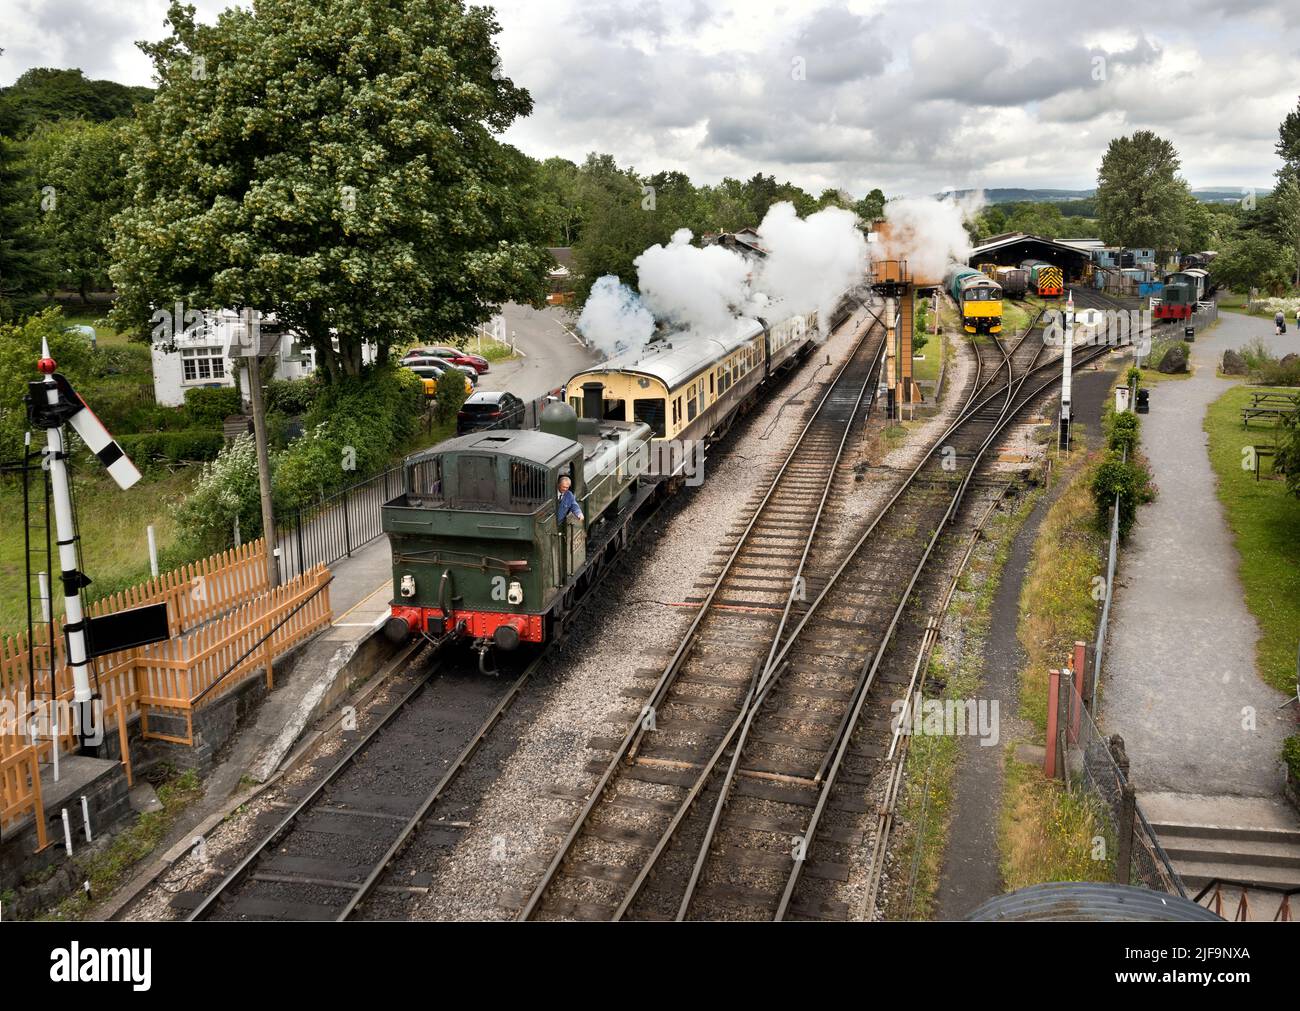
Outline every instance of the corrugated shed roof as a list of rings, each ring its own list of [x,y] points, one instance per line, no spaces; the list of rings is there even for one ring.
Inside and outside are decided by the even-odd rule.
[[[1091,921],[1145,922],[1219,921],[1223,919],[1210,910],[1182,897],[1144,888],[1100,882],[1055,882],[1026,887],[988,900],[968,915],[967,919],[974,921]]]

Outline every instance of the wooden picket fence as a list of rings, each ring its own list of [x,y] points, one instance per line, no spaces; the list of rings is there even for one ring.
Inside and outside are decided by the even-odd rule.
[[[129,780],[130,765],[125,732],[127,718],[139,712],[143,737],[192,745],[194,713],[262,670],[271,688],[273,660],[330,623],[329,570],[322,564],[268,592],[264,543],[260,540],[181,568],[97,602],[88,609],[95,616],[165,600],[172,637],[166,641],[97,658],[97,690],[102,697],[105,721],[119,728]],[[50,647],[45,626],[39,626],[33,643],[24,634],[0,638],[0,830],[29,813],[42,811],[39,769],[51,760],[54,743],[48,724],[38,739],[32,739],[23,717],[31,700],[71,702],[74,689],[61,635]],[[149,712],[183,716],[186,730],[183,735],[149,730]],[[78,743],[68,719],[56,728],[60,751],[73,751]],[[45,846],[43,817],[36,818],[41,845]],[[29,655],[36,663],[34,680],[29,671]]]

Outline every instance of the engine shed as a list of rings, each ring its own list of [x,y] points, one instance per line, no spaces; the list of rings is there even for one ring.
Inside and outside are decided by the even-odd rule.
[[[984,263],[1005,266],[1018,266],[1026,260],[1039,260],[1061,267],[1066,285],[1084,280],[1091,270],[1091,257],[1087,250],[1066,243],[1021,232],[1014,232],[995,236],[975,248],[968,259],[968,264],[977,269]]]

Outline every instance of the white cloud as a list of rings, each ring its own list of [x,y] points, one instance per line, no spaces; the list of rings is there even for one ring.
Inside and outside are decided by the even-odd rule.
[[[1090,187],[1106,143],[1116,135],[1148,127],[1170,138],[1182,154],[1184,174],[1196,185],[1266,185],[1278,163],[1273,151],[1278,123],[1297,101],[1293,54],[1300,50],[1300,6],[1251,1],[1193,0],[1188,17],[1152,18],[1128,2],[1101,0],[1071,8],[1069,22],[1044,17],[1036,0],[1008,0],[994,9],[954,0],[917,4],[899,0],[829,0],[807,4],[765,0],[502,0],[497,6],[503,70],[534,95],[535,114],[508,130],[507,138],[532,155],[582,159],[588,151],[607,151],[641,170],[680,169],[699,182],[769,171],[816,191],[831,185],[859,193],[878,185],[891,194],[998,185]],[[162,36],[166,0],[0,0],[0,19],[6,28],[0,82],[9,83],[29,66],[80,66],[91,76],[148,84],[149,64],[132,43]],[[200,18],[211,21],[228,1],[197,0]],[[1105,57],[1105,80],[1094,79],[1095,58]]]

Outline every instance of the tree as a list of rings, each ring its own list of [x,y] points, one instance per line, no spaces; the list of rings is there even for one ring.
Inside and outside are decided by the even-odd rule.
[[[634,171],[621,169],[611,155],[590,153],[580,170],[578,191],[584,217],[580,235],[574,246],[574,261],[577,274],[574,287],[576,302],[583,304],[593,283],[603,275],[612,274],[629,283],[635,282],[634,259],[655,241],[657,218],[647,203],[648,192],[643,192],[643,184]]]
[[[393,343],[453,337],[484,321],[508,298],[541,304],[549,258],[530,237],[540,228],[539,208],[528,206],[530,164],[496,136],[531,109],[531,97],[500,73],[493,37],[500,29],[489,7],[466,8],[459,0],[327,0],[307,5],[288,0],[260,0],[253,9],[230,8],[211,26],[196,24],[193,7],[173,1],[168,14],[171,36],[141,47],[153,60],[159,87],[154,103],[141,107],[128,178],[131,205],[114,219],[112,277],[119,291],[112,321],[143,336],[156,309],[177,303],[198,310],[223,307],[269,313],[310,341],[330,383],[362,371],[362,346],[374,343],[383,359]]]
[[[853,205],[854,210],[864,227],[869,228],[873,222],[884,217],[885,196],[882,190],[876,188],[871,190],[868,194]]]
[[[576,164],[560,157],[551,157],[536,166],[537,185],[543,204],[543,210],[548,226],[547,237],[548,245],[560,247],[572,246],[578,238],[583,218],[583,209],[580,194],[580,170]]]
[[[136,106],[151,100],[154,90],[143,86],[127,86],[107,80],[88,80],[80,69],[33,68],[21,75],[13,85],[0,90],[0,109],[12,117],[12,124],[17,136],[25,136],[40,123],[74,119],[92,122],[104,122],[132,115]]]
[[[1296,109],[1289,112],[1279,127],[1279,140],[1276,146],[1276,152],[1285,164],[1277,173],[1280,180],[1290,177],[1300,177],[1300,101],[1298,101]]]
[[[128,131],[124,122],[98,124],[74,120],[39,125],[28,145],[28,160],[42,193],[41,232],[48,247],[52,265],[58,272],[61,284],[79,291],[84,303],[91,287],[107,287],[110,259],[107,247],[112,217],[126,206],[126,172],[120,156]]]
[[[1300,179],[1295,176],[1284,177],[1273,197],[1277,204],[1277,227],[1282,247],[1286,251],[1290,260],[1292,277],[1295,284],[1300,285]]]
[[[1149,247],[1165,251],[1173,249],[1182,233],[1187,206],[1184,196],[1188,184],[1177,175],[1181,161],[1172,143],[1144,129],[1126,137],[1112,139],[1100,165],[1096,197],[1099,223],[1103,239],[1110,245]]]
[[[1185,252],[1196,252],[1212,248],[1214,221],[1209,209],[1188,190],[1183,192],[1184,208],[1182,224],[1178,237],[1178,248]]]
[[[19,144],[12,139],[13,118],[0,109],[0,320],[10,320],[34,308],[54,284],[54,275],[37,219],[41,195],[27,164],[23,161]]]
[[[1294,259],[1276,243],[1262,235],[1251,232],[1242,235],[1218,255],[1210,264],[1210,272],[1216,282],[1238,292],[1246,292],[1253,287],[1278,295],[1286,288],[1294,266]]]

